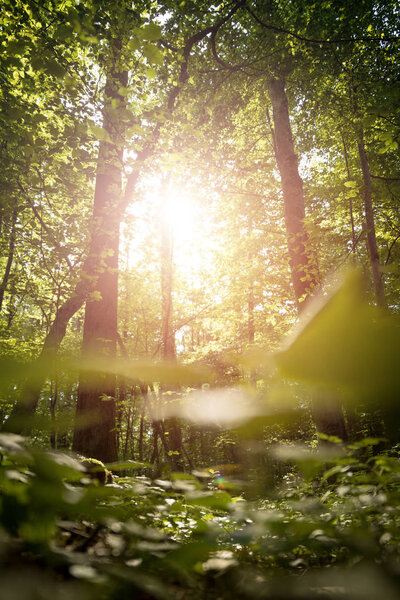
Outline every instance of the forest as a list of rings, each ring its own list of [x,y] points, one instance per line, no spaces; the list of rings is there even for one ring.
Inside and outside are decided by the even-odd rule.
[[[397,600],[400,590],[400,4],[394,0],[0,0],[0,596],[2,600]]]

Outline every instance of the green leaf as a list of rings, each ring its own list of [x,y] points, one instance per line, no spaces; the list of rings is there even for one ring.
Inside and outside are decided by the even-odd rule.
[[[352,443],[349,447],[353,449],[357,449],[366,447],[371,446],[378,445],[386,441],[385,438],[376,438],[366,437],[359,441]]]
[[[105,129],[95,125],[91,125],[90,128],[92,135],[100,141],[111,142],[111,139],[108,132]]]
[[[131,38],[133,39],[130,39],[127,45],[127,46],[130,51],[134,51],[139,49],[141,46],[141,45],[140,41],[136,38]]]
[[[162,65],[164,60],[164,56],[162,52],[155,46],[151,44],[149,44],[144,47],[143,51],[144,55],[150,64]]]
[[[378,393],[380,398],[397,394],[400,387],[400,371],[398,367],[398,349],[400,345],[400,320],[396,317],[387,315],[368,303],[362,293],[358,274],[350,273],[340,288],[326,298],[321,298],[314,315],[303,327],[287,349],[279,353],[276,358],[283,374],[297,380],[336,387],[343,385],[352,390],[363,393],[369,396]]]
[[[156,24],[152,23],[151,24],[145,25],[141,31],[141,36],[143,40],[151,41],[155,41],[160,39],[162,34],[162,31],[160,26]]]
[[[56,60],[51,60],[46,62],[45,68],[48,73],[58,78],[63,78],[66,72],[63,66],[59,64]]]
[[[208,541],[200,541],[198,542],[194,542],[188,543],[181,547],[175,550],[172,550],[168,555],[168,562],[176,563],[180,566],[188,567],[192,567],[197,563],[207,560],[211,551],[216,547]]]
[[[150,68],[146,70],[146,75],[149,80],[151,80],[155,79],[156,75],[157,75],[157,71],[155,70],[156,69]]]
[[[219,510],[227,510],[232,501],[232,497],[226,492],[219,491],[214,493],[195,492],[189,495],[187,495],[186,500],[188,504],[205,507],[212,509]]]
[[[129,88],[123,87],[121,86],[118,90],[118,94],[121,96],[126,96],[128,95],[130,91]]]

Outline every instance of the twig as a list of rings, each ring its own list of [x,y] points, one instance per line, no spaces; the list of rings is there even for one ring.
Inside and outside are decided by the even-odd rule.
[[[385,265],[387,265],[389,261],[391,254],[393,248],[397,241],[400,237],[400,234],[398,234],[391,244],[388,249],[388,253],[385,261]]]

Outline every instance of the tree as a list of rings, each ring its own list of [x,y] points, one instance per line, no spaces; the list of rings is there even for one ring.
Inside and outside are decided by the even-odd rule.
[[[48,413],[49,397],[52,415],[56,416],[55,402],[65,397],[52,367],[72,316],[67,344],[78,346],[82,322],[84,363],[80,379],[75,450],[110,461],[117,459],[114,400],[134,398],[130,413],[128,447],[145,455],[145,411],[152,412],[136,386],[132,392],[106,373],[92,374],[104,360],[115,359],[118,334],[132,357],[176,354],[171,344],[176,331],[178,360],[205,360],[217,366],[219,382],[237,382],[244,373],[225,354],[241,353],[254,344],[275,348],[295,317],[306,306],[328,273],[351,255],[367,269],[370,262],[379,301],[383,305],[383,263],[388,263],[385,278],[389,306],[399,301],[395,275],[399,260],[398,193],[398,110],[392,107],[398,67],[394,66],[396,27],[388,24],[395,5],[366,0],[359,8],[342,3],[321,13],[319,6],[307,1],[219,4],[138,3],[64,2],[57,11],[52,4],[23,1],[6,4],[0,23],[5,33],[0,73],[2,80],[0,128],[8,142],[2,145],[1,237],[2,269],[0,286],[2,346],[7,354],[25,359],[40,354],[7,427],[22,431],[24,418],[30,421],[46,379],[52,379],[41,395],[40,414]],[[160,265],[153,238],[133,272],[124,271],[122,293],[118,289],[120,227],[131,199],[151,203],[142,192],[156,186],[161,171],[182,182],[202,200],[209,226],[193,273],[178,269],[174,278],[174,317],[171,321],[171,246],[165,243],[162,282],[155,277]],[[343,418],[333,400],[320,401],[319,431],[344,437]],[[132,213],[122,230],[140,228]],[[135,426],[141,412],[140,444],[134,444]],[[169,452],[167,438],[162,437],[165,452]],[[119,322],[117,304],[123,303]],[[146,224],[148,240],[154,234]],[[74,390],[67,403],[74,404]],[[85,303],[85,317],[79,312]]]
[[[125,107],[124,97],[118,91],[126,87],[128,75],[122,60],[121,51],[124,39],[116,38],[110,40],[110,52],[106,59],[106,81],[104,95],[103,124],[106,140],[100,142],[94,199],[91,238],[88,257],[88,267],[84,275],[95,282],[93,294],[86,302],[83,336],[83,357],[93,360],[97,357],[113,360],[116,355],[117,333],[119,230],[124,210],[122,199],[123,139],[121,123],[116,117]],[[77,408],[77,422],[74,439],[73,449],[83,455],[96,458],[105,462],[117,461],[117,443],[115,427],[115,413],[116,379],[114,375],[99,376],[84,370],[80,375]],[[113,110],[113,101],[117,103],[119,111]]]
[[[284,206],[285,222],[292,280],[296,300],[300,311],[306,301],[314,295],[319,284],[316,264],[305,227],[305,213],[303,189],[303,182],[298,171],[298,161],[295,151],[289,117],[288,103],[285,88],[285,79],[282,77],[277,79],[273,78],[268,81],[268,88],[273,111],[274,134],[274,150],[281,178]]]

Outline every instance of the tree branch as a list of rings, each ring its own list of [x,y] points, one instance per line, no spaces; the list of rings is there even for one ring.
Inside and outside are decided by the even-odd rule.
[[[23,193],[28,203],[31,207],[34,214],[49,237],[54,245],[60,252],[66,263],[72,275],[76,276],[74,269],[69,259],[67,249],[62,246],[56,239],[49,227],[45,223],[35,205],[22,185],[18,178],[17,180],[17,184],[19,188]]]
[[[393,248],[396,243],[400,237],[400,234],[398,234],[391,244],[388,249],[388,253],[385,261],[385,265],[387,265],[389,261],[391,254]]]
[[[245,0],[239,0],[233,7],[226,16],[213,25],[199,31],[187,40],[182,50],[183,61],[181,65],[178,83],[172,87],[168,97],[167,106],[171,117],[176,105],[176,101],[184,85],[189,78],[188,71],[189,60],[191,52],[194,46],[215,30],[217,30],[232,17],[239,8],[245,4]],[[152,154],[154,147],[158,140],[161,132],[161,122],[158,122],[154,128],[152,135],[152,139],[145,144],[143,149],[138,153],[134,170],[128,177],[123,198],[123,207],[126,207],[133,195],[139,175],[139,166]]]
[[[400,181],[400,177],[387,177],[370,174],[371,178],[372,178],[384,181]]]
[[[344,38],[330,39],[326,40],[309,38],[305,37],[283,28],[268,24],[263,21],[246,5],[245,8],[249,14],[253,17],[256,22],[264,28],[273,31],[294,37],[297,40],[312,44],[323,45],[363,42],[372,42],[395,41],[399,39],[399,36],[381,37]]]

